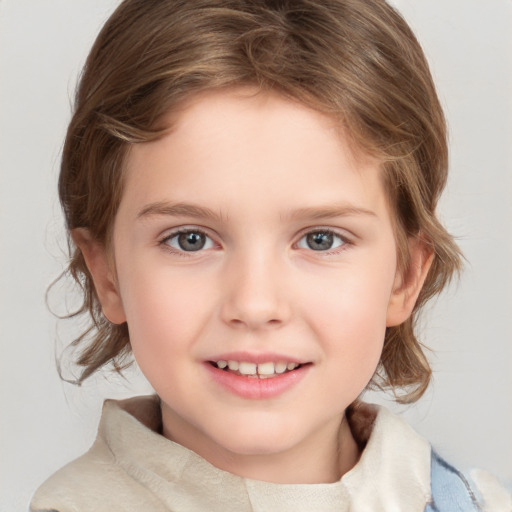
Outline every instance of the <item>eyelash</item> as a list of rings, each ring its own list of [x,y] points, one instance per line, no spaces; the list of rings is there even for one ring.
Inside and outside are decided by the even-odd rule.
[[[308,251],[324,256],[336,255],[350,247],[354,243],[346,236],[331,228],[316,227],[303,232],[302,232],[298,240],[294,245],[295,248],[308,235],[320,233],[338,238],[342,242],[339,246],[329,250],[316,250],[309,248]],[[180,228],[166,235],[161,239],[159,240],[158,244],[173,254],[182,257],[189,257],[195,252],[199,253],[206,249],[201,248],[196,251],[189,251],[177,249],[170,246],[169,241],[181,234],[185,234],[196,233],[204,236],[214,244],[216,243],[206,231],[199,228],[190,228]]]
[[[323,250],[325,251],[319,250],[315,251],[314,249],[309,248],[310,252],[318,254],[322,256],[327,256],[336,255],[340,253],[349,247],[354,244],[347,236],[343,234],[338,231],[331,228],[316,227],[306,231],[302,233],[298,241],[295,245],[296,246],[308,235],[320,233],[325,235],[329,235],[338,238],[341,242],[341,244],[333,249]]]
[[[190,254],[196,252],[202,252],[203,248],[196,251],[189,251],[181,250],[171,247],[168,242],[181,234],[185,234],[196,233],[204,236],[208,239],[214,244],[215,243],[212,238],[206,231],[199,228],[180,228],[166,235],[160,240],[158,244],[163,247],[174,255],[177,255],[181,257],[190,257]]]

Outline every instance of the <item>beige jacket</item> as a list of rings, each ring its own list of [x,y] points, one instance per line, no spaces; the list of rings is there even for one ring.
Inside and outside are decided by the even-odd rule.
[[[242,478],[216,468],[198,455],[160,435],[161,423],[158,397],[141,397],[121,402],[109,400],[105,403],[96,441],[87,453],[58,471],[39,488],[32,500],[31,511],[90,512],[308,512],[320,511],[331,512],[423,512],[430,499],[430,476],[431,448],[428,442],[413,431],[405,422],[382,407],[363,405],[348,418],[356,441],[365,446],[359,462],[337,482],[329,484],[275,484]],[[476,476],[478,492],[485,496],[485,510],[496,512],[512,512],[512,497],[489,475],[480,472]]]

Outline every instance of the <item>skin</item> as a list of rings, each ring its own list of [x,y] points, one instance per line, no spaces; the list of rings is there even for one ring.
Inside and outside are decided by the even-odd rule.
[[[138,364],[162,400],[163,435],[199,453],[215,466],[242,476],[279,483],[334,482],[355,465],[360,455],[344,416],[346,408],[362,393],[379,363],[386,327],[402,323],[411,313],[431,260],[420,245],[410,242],[412,270],[405,278],[397,270],[397,251],[391,215],[381,179],[379,163],[353,151],[341,130],[327,116],[279,96],[242,89],[204,94],[193,99],[169,120],[173,129],[161,140],[133,146],[128,159],[124,193],[114,224],[113,257],[82,228],[73,234],[89,265],[105,315],[114,323],[128,322],[132,349]],[[206,362],[233,351],[250,357],[272,357],[307,363],[301,377],[284,391],[265,399],[241,397],[215,382]],[[179,245],[178,229],[206,234],[204,249],[187,252]],[[312,250],[306,234],[333,231],[331,248]]]

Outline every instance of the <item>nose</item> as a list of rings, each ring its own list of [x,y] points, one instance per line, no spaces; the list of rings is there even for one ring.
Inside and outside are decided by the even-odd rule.
[[[284,265],[280,265],[276,258],[269,255],[260,253],[236,258],[226,269],[224,284],[225,293],[221,311],[222,320],[232,327],[251,330],[277,328],[287,323],[291,315],[291,290],[285,284],[286,279]]]

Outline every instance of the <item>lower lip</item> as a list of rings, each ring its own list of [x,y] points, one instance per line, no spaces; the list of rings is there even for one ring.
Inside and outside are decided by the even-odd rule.
[[[292,371],[281,374],[274,377],[261,379],[257,377],[249,377],[237,375],[218,368],[209,363],[204,363],[214,381],[230,392],[238,396],[246,399],[261,400],[275,398],[289,390],[299,383],[304,377],[312,365],[305,365]]]

